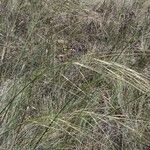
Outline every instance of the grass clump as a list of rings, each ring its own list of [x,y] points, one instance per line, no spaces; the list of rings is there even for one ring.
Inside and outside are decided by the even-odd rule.
[[[77,150],[128,150],[132,149],[143,150],[150,150],[150,74],[149,68],[150,62],[150,4],[148,0],[143,0],[139,1],[135,0],[129,1],[110,0],[90,2],[74,0],[46,0],[42,1],[38,0],[14,0],[0,1],[0,50],[1,57],[0,104],[0,149],[17,150],[21,149],[42,150],[60,150],[58,149]]]

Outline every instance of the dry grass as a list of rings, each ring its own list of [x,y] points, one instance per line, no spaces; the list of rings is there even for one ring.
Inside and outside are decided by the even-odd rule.
[[[1,59],[0,102],[0,149],[17,150],[35,149],[40,150],[97,150],[150,150],[150,73],[149,69],[150,63],[150,4],[148,0],[126,0],[122,1],[118,0],[101,0],[86,4],[80,1],[68,0],[23,0],[2,0],[0,3],[0,50]]]

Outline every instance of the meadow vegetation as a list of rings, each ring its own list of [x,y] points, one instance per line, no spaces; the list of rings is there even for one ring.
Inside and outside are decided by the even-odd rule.
[[[73,0],[0,0],[0,53],[1,57],[0,61],[0,150],[150,150],[150,0],[101,0],[89,1]]]

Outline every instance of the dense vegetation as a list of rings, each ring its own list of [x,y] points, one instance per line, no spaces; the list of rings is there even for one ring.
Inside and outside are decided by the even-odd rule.
[[[150,150],[150,0],[110,0],[88,1],[88,5],[86,1],[70,0],[0,0],[0,53],[1,57],[0,74],[0,150],[79,150]]]

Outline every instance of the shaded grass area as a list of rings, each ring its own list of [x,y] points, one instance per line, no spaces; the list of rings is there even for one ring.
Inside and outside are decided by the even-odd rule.
[[[64,149],[71,150],[75,149],[78,150],[128,150],[132,149],[143,150],[150,150],[150,144],[150,66],[150,4],[148,0],[134,1],[115,1],[109,0],[96,2],[89,5],[80,1],[48,0],[25,0],[4,0],[0,2],[0,50],[1,57],[0,104],[0,149],[17,150],[21,149],[54,150]]]

